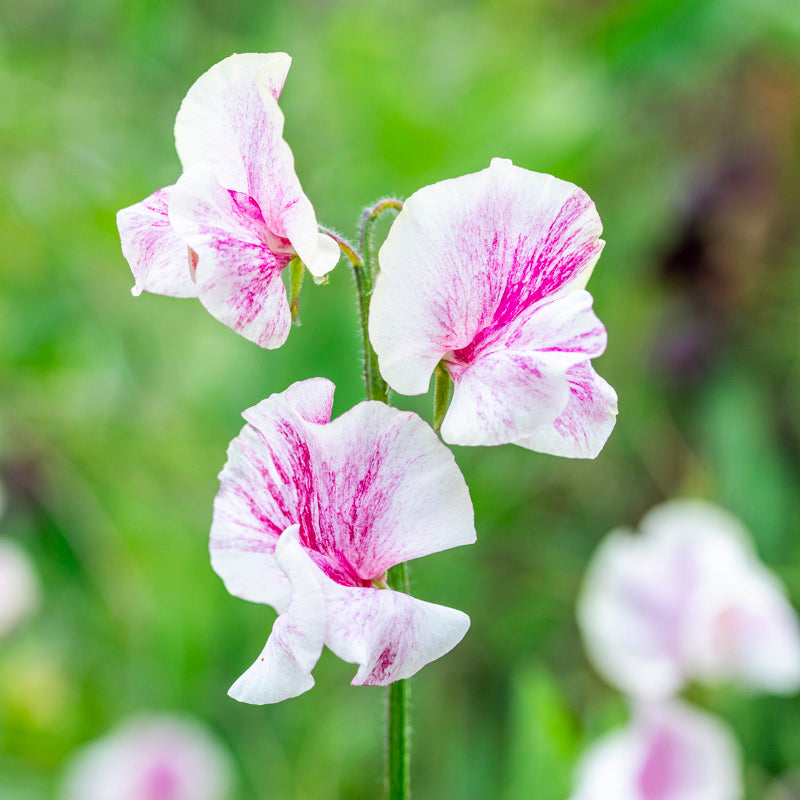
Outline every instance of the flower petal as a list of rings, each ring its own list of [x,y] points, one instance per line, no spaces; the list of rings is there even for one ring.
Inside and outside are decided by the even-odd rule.
[[[603,738],[592,747],[579,764],[575,791],[571,800],[725,800],[739,800],[742,795],[741,769],[737,745],[728,729],[718,719],[681,703],[673,702],[643,706],[636,709],[634,721],[625,728]]]
[[[211,165],[220,184],[228,189],[250,194],[249,169],[264,156],[263,144],[281,140],[283,120],[281,116],[278,124],[270,125],[264,109],[263,96],[269,94],[275,101],[279,97],[292,60],[286,53],[247,53],[233,55],[214,65],[197,80],[188,91],[177,114],[175,125],[176,146],[184,171],[200,166]]]
[[[170,207],[170,219],[174,228],[198,255],[195,277],[200,301],[220,321],[263,348],[275,349],[285,342],[292,324],[281,273],[292,255],[274,252],[275,245],[258,206],[250,197],[222,188],[209,169],[199,169],[184,173],[176,185]]]
[[[685,680],[686,666],[681,631],[684,608],[693,585],[693,573],[681,568],[680,560],[659,543],[619,530],[608,535],[592,558],[578,602],[578,619],[588,654],[598,671],[613,685],[632,696],[647,697],[665,697],[677,691]]]
[[[265,647],[252,666],[234,683],[229,692],[230,696],[242,702],[260,704],[279,702],[307,691],[315,684],[311,672],[321,654],[326,628],[326,616],[325,601],[320,581],[323,577],[298,541],[299,526],[293,525],[282,534],[275,550],[275,560],[287,577],[291,587],[291,599],[287,610],[278,617]]]
[[[379,254],[381,269],[372,300],[370,318],[370,338],[378,354],[382,375],[395,390],[409,395],[426,392],[432,370],[446,352],[467,347],[484,328],[507,324],[529,307],[543,299],[583,287],[602,249],[600,220],[588,195],[572,184],[516,167],[504,159],[494,159],[487,170],[424,187],[409,198],[395,221]]]
[[[400,411],[378,402],[363,402],[332,422],[313,431],[324,459],[316,466],[315,487],[321,511],[317,524],[315,547],[350,565],[358,576],[366,580],[378,579],[391,566],[418,557],[475,541],[474,516],[467,486],[450,450],[440,442],[430,426],[413,413]]]
[[[221,186],[253,197],[268,227],[274,237],[286,239],[315,277],[321,277],[331,270],[339,260],[339,249],[335,242],[319,232],[314,209],[303,191],[295,171],[292,152],[283,138],[284,116],[277,102],[291,62],[285,53],[260,54],[235,54],[215,65],[196,81],[187,94],[177,115],[175,128],[176,146],[185,171],[209,165]]]
[[[513,350],[498,350],[484,355],[461,373],[455,383],[452,400],[441,427],[442,438],[448,443],[463,445],[497,445],[515,441],[538,428],[552,423],[563,410],[569,398],[569,390],[566,374],[566,366],[558,355],[521,353]]]
[[[14,630],[35,611],[40,602],[41,592],[40,583],[29,555],[10,538],[0,538],[0,640]]]
[[[343,660],[360,665],[352,685],[385,685],[411,676],[424,666],[448,652],[460,642],[469,628],[469,617],[457,610],[419,600],[408,595],[388,589],[345,587],[325,578],[324,588],[327,610],[326,645]]]
[[[800,689],[800,625],[779,581],[758,561],[739,522],[724,511],[702,501],[681,500],[663,504],[646,515],[641,524],[643,536],[613,533],[600,547],[588,571],[579,605],[579,619],[589,653],[599,670],[615,685],[634,696],[662,696],[677,691],[688,678],[712,682],[737,680],[754,687],[781,693]]]
[[[159,190],[141,202],[117,212],[117,221],[123,253],[132,270],[135,280],[132,293],[137,296],[143,291],[178,297],[197,297],[197,288],[192,280],[187,244],[178,237],[169,222],[168,207],[174,187],[170,186]]]
[[[300,487],[306,486],[307,462],[303,457],[307,447],[304,440],[287,436],[288,431],[299,427],[297,419],[323,424],[329,420],[333,401],[334,385],[326,379],[315,378],[295,383],[282,393],[274,394],[243,414],[248,423],[228,447],[228,459],[220,475],[220,489],[215,499],[210,539],[211,563],[230,593],[247,600],[269,604],[282,613],[289,604],[289,585],[283,572],[275,562],[273,554],[280,534],[299,519],[297,508],[308,502]]]
[[[294,523],[301,524],[301,542],[311,550],[315,562],[330,578],[349,585],[368,585],[395,564],[475,540],[474,517],[468,489],[451,453],[419,416],[375,402],[361,403],[336,420],[324,425],[331,408],[333,385],[321,378],[294,384],[285,392],[271,396],[243,414],[249,423],[230,447],[212,529],[212,548],[270,552],[280,531]],[[230,590],[241,594],[241,587]]]
[[[608,383],[598,375],[588,361],[571,367],[567,372],[570,390],[570,396],[566,406],[554,422],[515,442],[519,446],[539,452],[558,456],[576,458],[595,458],[600,452],[615,426],[618,409],[616,393]]]
[[[553,424],[571,398],[569,372],[577,363],[603,353],[606,343],[605,328],[592,311],[592,298],[588,292],[581,290],[532,306],[506,326],[485,329],[468,347],[447,355],[445,361],[455,384],[454,396],[442,426],[442,436],[446,442],[465,445],[493,445],[513,442],[526,446],[524,437]]]

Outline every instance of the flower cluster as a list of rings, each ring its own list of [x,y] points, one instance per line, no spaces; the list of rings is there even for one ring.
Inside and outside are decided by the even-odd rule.
[[[600,219],[589,196],[575,185],[494,159],[488,169],[420,189],[406,201],[393,224],[376,260],[318,229],[314,210],[297,180],[278,102],[291,60],[284,53],[234,55],[211,68],[189,89],[176,118],[175,142],[184,172],[177,182],[118,214],[122,248],[135,277],[134,290],[197,298],[220,321],[262,347],[276,348],[286,340],[292,320],[281,274],[291,264],[293,290],[297,267],[320,279],[338,263],[340,246],[353,263],[360,291],[366,277],[371,290],[360,294],[365,343],[390,388],[407,395],[424,393],[435,370],[453,384],[453,395],[440,429],[445,442],[467,445],[515,444],[544,453],[593,459],[615,426],[617,395],[590,365],[606,348],[606,334],[585,287],[603,247]],[[389,587],[388,569],[405,561],[475,540],[473,513],[466,484],[450,452],[421,418],[370,400],[330,421],[334,384],[319,378],[296,383],[245,412],[246,427],[231,444],[215,504],[210,546],[213,566],[233,595],[273,606],[279,614],[263,652],[231,688],[231,696],[249,703],[274,702],[300,694],[313,684],[311,673],[324,645],[359,667],[353,683],[382,685],[407,677],[455,646],[470,625],[464,613],[420,601]]]
[[[613,531],[599,548],[588,570],[578,608],[578,619],[590,657],[603,676],[632,699],[634,719],[626,731],[612,734],[590,751],[580,769],[575,800],[615,797],[637,800],[737,800],[741,794],[737,751],[722,723],[673,699],[688,682],[716,683],[734,681],[754,689],[784,694],[800,690],[800,625],[779,580],[760,563],[741,524],[726,512],[705,502],[684,500],[667,503],[652,510],[640,523],[641,534]]]

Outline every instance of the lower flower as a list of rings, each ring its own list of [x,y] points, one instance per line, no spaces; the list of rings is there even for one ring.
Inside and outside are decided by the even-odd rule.
[[[232,697],[248,703],[273,703],[301,694],[314,684],[311,672],[325,644],[343,660],[359,665],[354,685],[384,685],[409,676],[454,647],[469,629],[469,618],[460,611],[428,603],[385,587],[387,569],[401,562],[475,540],[473,513],[466,484],[450,452],[418,416],[375,402],[361,403],[331,423],[330,418],[334,387],[329,381],[319,378],[297,383],[243,413],[248,424],[230,445],[228,461],[220,476],[221,488],[215,502],[210,544],[212,564],[230,592],[245,599],[272,605],[280,613],[262,653],[229,691]]]

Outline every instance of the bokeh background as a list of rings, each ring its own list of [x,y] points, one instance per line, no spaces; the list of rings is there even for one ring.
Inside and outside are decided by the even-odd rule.
[[[384,691],[349,687],[354,668],[324,654],[313,692],[275,707],[247,707],[227,698],[226,689],[260,651],[275,615],[229,596],[208,565],[207,536],[217,475],[244,408],[297,379],[321,374],[337,382],[336,414],[361,399],[358,328],[351,278],[343,261],[327,287],[306,286],[301,303],[303,323],[279,352],[263,352],[213,319],[197,302],[130,293],[132,278],[119,249],[114,213],[178,177],[171,125],[185,90],[208,67],[232,52],[287,50],[295,59],[281,102],[299,174],[321,221],[351,235],[362,205],[388,194],[406,196],[422,185],[483,168],[495,154],[575,182],[594,197],[605,226],[606,248],[589,287],[609,332],[609,351],[595,364],[621,396],[618,427],[596,462],[574,462],[513,448],[456,449],[475,504],[479,543],[413,565],[414,593],[470,613],[473,627],[461,646],[414,678],[414,784],[418,798],[566,798],[576,758],[589,742],[627,716],[623,700],[594,673],[583,653],[574,619],[575,599],[588,558],[603,534],[669,497],[695,494],[719,502],[746,521],[762,555],[800,603],[800,9],[796,0],[538,0],[314,2],[31,0],[0,8],[0,175],[0,470],[9,501],[0,534],[15,539],[33,556],[44,588],[39,614],[0,646],[0,799],[55,798],[66,759],[75,748],[139,711],[182,711],[205,721],[234,756],[240,798],[372,798],[381,791]],[[800,698],[774,699],[723,688],[692,697],[730,722],[743,748],[748,798],[791,797],[787,774],[800,766]],[[397,402],[430,415],[425,400]]]

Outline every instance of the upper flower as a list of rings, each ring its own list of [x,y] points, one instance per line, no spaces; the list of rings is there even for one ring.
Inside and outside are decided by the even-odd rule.
[[[369,331],[384,379],[398,392],[417,395],[427,390],[431,374],[441,360],[454,382],[454,394],[440,431],[447,442],[468,445],[512,443],[541,452],[574,457],[596,457],[612,430],[617,412],[616,393],[592,368],[589,360],[605,350],[606,330],[592,311],[592,298],[584,288],[602,249],[602,226],[591,199],[575,185],[514,166],[508,159],[493,159],[487,170],[421,188],[406,201],[379,253],[380,271],[371,305]]]
[[[467,488],[450,452],[418,416],[375,402],[363,402],[330,423],[334,385],[320,378],[299,382],[243,413],[248,424],[231,444],[215,502],[210,544],[212,565],[233,595],[274,606],[279,614],[263,652],[229,690],[232,697],[250,703],[276,702],[302,693],[314,684],[311,672],[325,644],[343,660],[360,665],[353,684],[384,685],[409,676],[456,645],[467,631],[470,619],[459,611],[427,603],[386,587],[386,572],[392,565],[475,540],[473,514]]]
[[[672,501],[651,511],[641,522],[641,536],[618,530],[608,536],[592,560],[579,604],[578,617],[589,653],[604,676],[624,691],[637,696],[664,696],[678,691],[688,679],[711,682],[735,680],[772,692],[792,692],[800,688],[800,633],[797,618],[778,579],[759,562],[740,523],[725,512],[702,501]]]
[[[738,749],[728,729],[717,719],[683,704],[673,703],[646,704],[635,709],[633,721],[623,729],[609,734],[594,745],[584,756],[579,766],[573,800],[741,800],[742,790]]]
[[[292,60],[284,53],[266,54],[235,54],[212,67],[196,81],[185,97],[176,118],[175,140],[184,173],[175,185],[159,190],[142,202],[120,211],[117,217],[123,251],[135,276],[134,295],[146,291],[180,297],[197,297],[216,318],[264,348],[276,348],[286,340],[290,325],[290,314],[280,272],[297,255],[315,277],[325,276],[339,260],[338,245],[329,237],[319,233],[315,213],[298,180],[291,151],[283,138],[284,117],[277,102]]]
[[[65,800],[227,800],[231,785],[231,767],[227,755],[205,729],[192,720],[165,715],[133,717],[110,734],[80,750],[70,761],[61,798]]]

